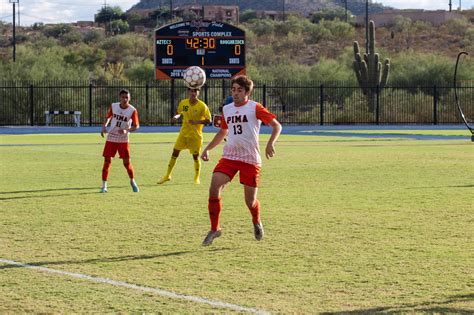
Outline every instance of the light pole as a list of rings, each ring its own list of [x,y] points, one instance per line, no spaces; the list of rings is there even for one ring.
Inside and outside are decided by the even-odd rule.
[[[453,11],[452,10],[452,1],[450,0],[449,3],[449,12]]]
[[[347,24],[348,20],[348,15],[347,10],[348,12],[347,5],[347,0],[345,0],[345,21]]]
[[[283,0],[282,3],[282,8],[283,20],[286,20],[285,7],[285,0]]]
[[[369,34],[368,35],[369,31],[368,29],[369,19],[368,13],[369,9],[369,0],[366,0],[366,15],[365,20],[366,38],[366,53],[368,53],[369,48],[369,44],[368,40]]]
[[[170,22],[172,21],[173,17],[173,4],[172,0],[170,0]]]
[[[16,3],[19,3],[19,0],[9,0],[10,4],[11,2],[13,6],[13,60],[15,63],[16,59],[16,21],[15,16],[16,18]]]

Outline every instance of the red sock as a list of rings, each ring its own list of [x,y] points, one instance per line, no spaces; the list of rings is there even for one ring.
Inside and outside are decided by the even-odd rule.
[[[104,161],[102,172],[102,179],[103,181],[107,181],[109,173],[109,172],[111,165],[111,161]]]
[[[260,204],[259,200],[256,200],[256,201],[253,206],[253,207],[249,209],[252,215],[252,220],[253,224],[257,224],[260,220]]]
[[[129,178],[132,179],[134,178],[134,171],[133,167],[131,163],[124,163],[124,167],[126,168]]]
[[[222,207],[221,199],[220,197],[216,198],[211,197],[209,198],[208,207],[209,215],[211,223],[211,229],[212,231],[216,231],[220,229],[219,221],[220,219],[220,214]]]

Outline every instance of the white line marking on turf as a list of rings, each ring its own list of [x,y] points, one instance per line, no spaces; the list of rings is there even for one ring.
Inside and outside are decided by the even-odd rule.
[[[186,300],[203,304],[208,304],[212,306],[234,310],[244,312],[249,312],[257,314],[272,314],[269,312],[264,310],[237,305],[216,300],[211,300],[195,296],[180,294],[156,288],[142,286],[114,280],[106,278],[90,276],[85,274],[75,273],[54,269],[32,265],[4,259],[0,259],[0,263],[38,270],[45,272],[69,276],[75,278],[92,281],[98,283],[103,283],[151,293],[173,299],[179,299]]]

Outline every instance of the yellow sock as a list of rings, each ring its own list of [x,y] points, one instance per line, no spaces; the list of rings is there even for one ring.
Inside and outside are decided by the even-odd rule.
[[[200,174],[201,162],[198,158],[197,160],[194,160],[194,165],[195,171],[194,182],[197,184],[201,183],[200,182],[200,178],[199,180]]]
[[[164,176],[169,178],[170,177],[177,160],[177,157],[173,156],[172,156],[169,162],[166,175]]]

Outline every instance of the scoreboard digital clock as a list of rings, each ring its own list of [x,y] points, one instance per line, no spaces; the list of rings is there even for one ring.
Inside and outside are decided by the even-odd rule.
[[[200,49],[198,48],[207,49],[215,49],[216,47],[216,39],[211,37],[189,37],[191,38],[186,38],[186,48],[191,49]]]
[[[226,23],[211,21],[184,21],[164,26],[155,30],[155,76],[157,80],[166,79],[182,78],[182,74],[185,69],[190,66],[198,66],[205,70],[207,79],[229,79],[241,74],[245,74],[245,33],[242,29]]]

